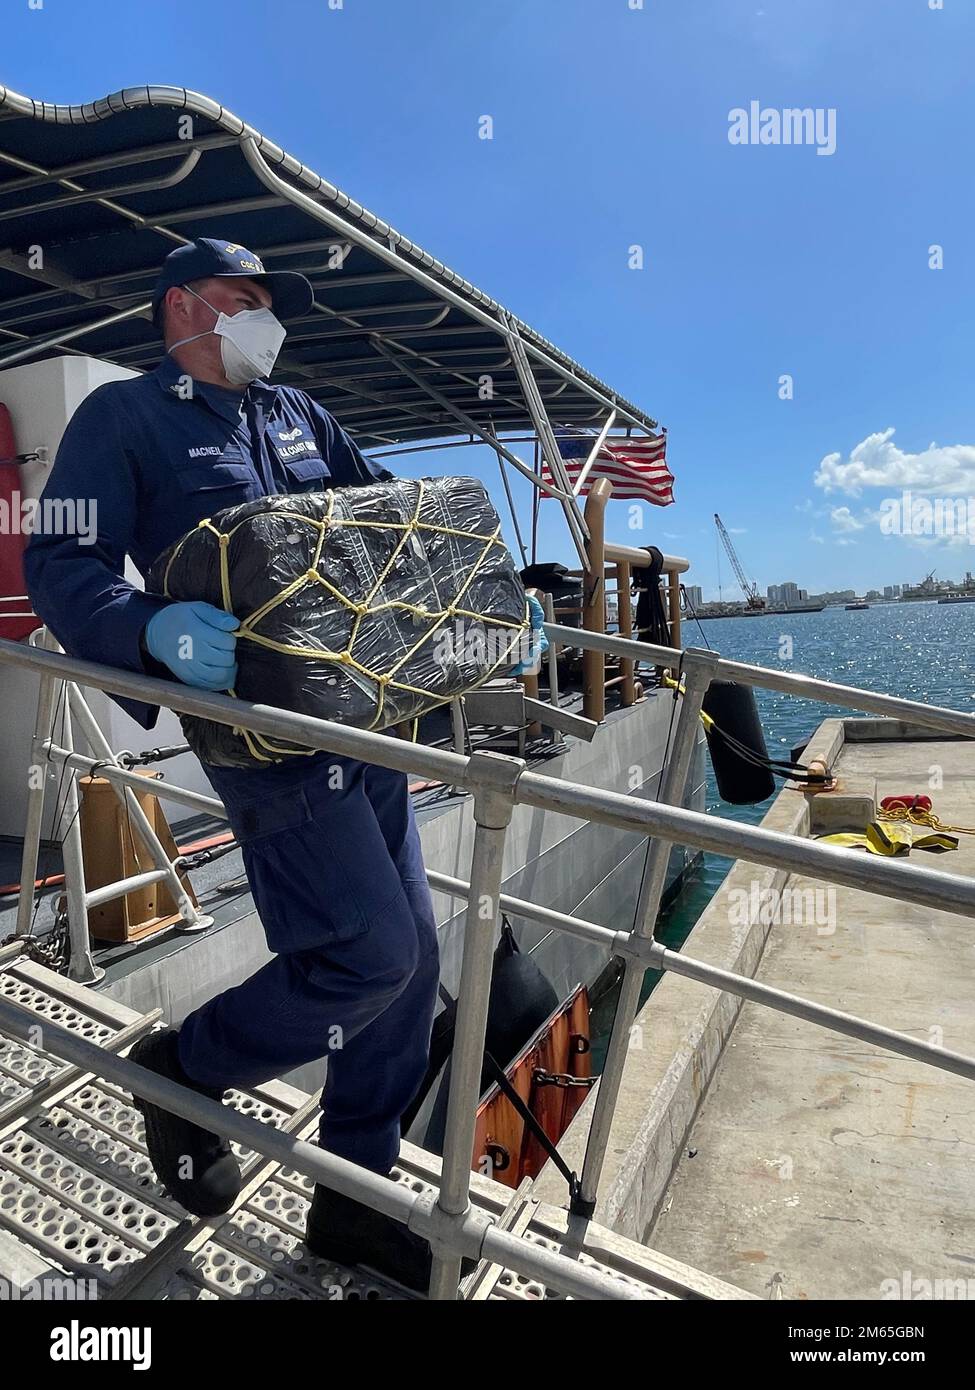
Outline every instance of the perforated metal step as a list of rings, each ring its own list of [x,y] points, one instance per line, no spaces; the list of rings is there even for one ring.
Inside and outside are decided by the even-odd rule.
[[[122,1051],[156,1025],[156,1015],[142,1016],[33,962],[0,953],[0,994],[37,1018],[28,1043],[0,1036],[0,1276],[14,1281],[36,1268],[96,1282],[98,1298],[362,1300],[407,1297],[401,1289],[314,1257],[302,1239],[313,1184],[309,1178],[234,1145],[246,1183],[234,1211],[211,1222],[190,1216],[160,1187],[147,1157],[141,1116],[123,1090],[44,1052],[44,1025],[51,1021],[111,1051]],[[650,1252],[604,1232],[602,1250],[585,1247],[575,1258],[607,1273],[648,1299],[672,1299],[681,1279],[666,1269],[661,1279]],[[282,1083],[272,1082],[248,1092],[232,1092],[225,1102],[263,1123],[314,1140],[318,1109],[307,1095]],[[536,1301],[550,1296],[540,1284],[507,1270],[483,1266],[479,1298]],[[524,1207],[523,1233],[557,1251],[565,1231],[565,1213],[533,1204]],[[440,1161],[406,1144],[396,1178],[418,1192],[433,1192]],[[473,1199],[498,1220],[511,1210],[509,1189],[474,1175]],[[714,1280],[706,1291],[687,1286],[697,1296],[723,1296]]]

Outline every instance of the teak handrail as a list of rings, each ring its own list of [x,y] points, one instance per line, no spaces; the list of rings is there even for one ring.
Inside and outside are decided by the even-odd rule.
[[[633,569],[647,567],[648,558],[646,550],[605,541],[605,511],[612,494],[612,483],[601,477],[591,487],[586,501],[585,520],[590,533],[587,548],[590,565],[588,571],[568,571],[583,578],[581,626],[585,631],[604,634],[606,630],[606,593],[610,570],[614,570],[617,595],[619,636],[633,637],[633,616],[630,591]],[[620,657],[618,673],[606,680],[605,652],[587,647],[583,654],[583,711],[587,718],[600,722],[605,718],[607,689],[619,686],[622,707],[628,707],[642,696],[642,687],[635,674],[636,666],[632,658]],[[662,571],[667,577],[667,599],[670,646],[681,649],[680,575],[689,569],[686,558],[664,554]]]

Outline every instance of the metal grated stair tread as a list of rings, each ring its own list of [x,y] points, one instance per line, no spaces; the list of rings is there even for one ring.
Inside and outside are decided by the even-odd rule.
[[[210,1222],[190,1216],[164,1193],[145,1153],[142,1117],[125,1090],[44,1052],[44,1025],[48,1020],[113,1052],[123,1050],[155,1025],[156,1015],[140,1015],[43,967],[8,953],[0,957],[0,994],[38,1018],[27,1039],[0,1037],[0,1277],[17,1278],[17,1270],[37,1266],[94,1282],[99,1299],[145,1298],[163,1300],[254,1299],[346,1301],[400,1299],[413,1296],[360,1270],[339,1267],[310,1254],[303,1243],[306,1214],[314,1186],[309,1176],[234,1144],[243,1163],[244,1187],[236,1209]],[[308,1096],[285,1083],[271,1082],[248,1091],[231,1092],[224,1103],[271,1127],[313,1141],[318,1111]],[[480,1266],[477,1297],[535,1302],[551,1296],[540,1283],[498,1266]],[[564,1253],[557,1224],[565,1215],[522,1194],[519,1219],[527,1237]],[[393,1176],[416,1194],[435,1194],[440,1160],[404,1143],[402,1163]],[[507,1188],[473,1174],[472,1199],[504,1226],[513,1196]],[[665,1300],[677,1296],[625,1273],[581,1250],[573,1257],[640,1291],[642,1297]],[[641,1248],[624,1241],[631,1265],[638,1268]],[[4,1124],[4,1105],[17,1109]]]

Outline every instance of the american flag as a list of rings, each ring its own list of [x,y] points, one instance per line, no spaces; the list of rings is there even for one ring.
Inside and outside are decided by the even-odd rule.
[[[612,499],[623,500],[641,499],[657,506],[667,506],[674,502],[673,489],[674,478],[666,464],[666,432],[648,437],[607,437],[600,449],[581,489],[581,496],[587,496],[590,485],[599,478],[606,477],[613,485]],[[556,439],[573,488],[592,449],[596,436],[556,432]],[[543,460],[541,475],[547,482],[557,485],[547,463]]]

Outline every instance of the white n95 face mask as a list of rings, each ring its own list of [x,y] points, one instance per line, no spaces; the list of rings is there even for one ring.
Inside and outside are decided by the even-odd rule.
[[[221,338],[221,359],[227,379],[235,385],[247,385],[259,377],[267,376],[272,371],[286,336],[286,330],[269,308],[242,310],[231,316],[217,310],[187,285],[190,293],[207,305],[218,316],[211,332]],[[169,350],[208,335],[201,333],[171,345]]]

